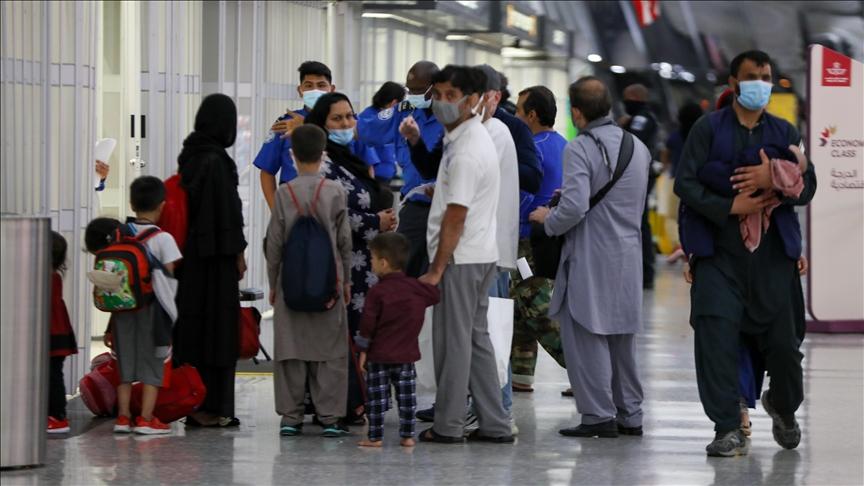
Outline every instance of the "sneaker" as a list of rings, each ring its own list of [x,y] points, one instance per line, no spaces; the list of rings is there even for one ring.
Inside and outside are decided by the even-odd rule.
[[[134,432],[137,434],[148,435],[171,434],[171,426],[167,424],[162,423],[155,415],[150,421],[146,421],[143,417],[137,417],[135,423]]]
[[[52,434],[57,434],[68,433],[70,430],[69,422],[68,419],[59,419],[49,416],[48,419],[47,429],[47,433]]]
[[[322,437],[335,438],[351,435],[348,426],[341,421],[337,421],[335,424],[325,425],[322,433]]]
[[[303,423],[294,424],[288,423],[284,417],[280,424],[280,436],[296,436],[302,434],[303,427]]]
[[[465,420],[464,424],[463,435],[467,437],[470,434],[479,429],[479,420],[473,411],[469,410],[466,414]]]
[[[707,455],[714,457],[734,457],[739,455],[743,456],[748,454],[750,446],[750,442],[740,429],[736,429],[725,433],[717,432],[714,439],[706,448]]]
[[[113,431],[116,433],[128,433],[132,432],[132,426],[130,417],[119,415],[118,416],[114,426]]]
[[[417,419],[423,422],[434,422],[434,403],[433,406],[427,409],[418,410],[415,415]]]
[[[515,421],[511,416],[510,421],[511,435],[515,436],[519,435],[519,429],[515,422]]]
[[[786,415],[780,415],[772,405],[769,398],[769,389],[762,393],[761,402],[764,409],[771,417],[773,422],[772,431],[774,439],[779,445],[785,449],[794,449],[799,445],[801,438],[801,431],[794,414]]]

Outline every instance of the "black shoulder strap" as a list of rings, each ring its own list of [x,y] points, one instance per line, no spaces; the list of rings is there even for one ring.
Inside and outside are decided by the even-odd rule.
[[[612,188],[621,177],[626,169],[629,165],[633,155],[634,147],[633,135],[626,130],[622,130],[623,134],[616,166],[611,180],[592,197],[589,202],[589,210],[598,204]]]

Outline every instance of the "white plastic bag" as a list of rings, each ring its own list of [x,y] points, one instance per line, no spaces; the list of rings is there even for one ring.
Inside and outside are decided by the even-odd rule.
[[[512,299],[490,298],[487,315],[488,323],[488,329],[495,355],[496,365],[500,387],[507,383],[507,371],[509,366],[513,332],[514,303]],[[432,391],[436,389],[432,340],[433,312],[433,307],[428,307],[426,311],[423,327],[418,338],[421,358],[415,365],[417,376],[417,387],[422,391]]]

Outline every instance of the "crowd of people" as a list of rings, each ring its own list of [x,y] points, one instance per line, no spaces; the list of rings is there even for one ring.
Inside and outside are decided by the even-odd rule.
[[[542,85],[520,90],[516,104],[509,103],[508,79],[489,65],[439,67],[426,60],[412,65],[403,84],[386,82],[359,115],[348,97],[336,90],[329,67],[311,60],[299,66],[300,109],[287,112],[275,122],[254,162],[271,216],[263,246],[274,316],[274,391],[281,436],[299,436],[309,413],[326,437],[346,436],[351,425],[369,424],[362,446],[381,447],[384,417],[395,388],[401,446],[412,447],[416,442],[460,443],[466,440],[511,444],[519,431],[512,414],[512,392],[531,392],[539,344],[566,370],[581,423],[559,431],[567,437],[643,436],[643,395],[636,355],[636,335],[643,329],[642,292],[653,287],[655,251],[647,215],[648,195],[658,172],[658,122],[649,109],[649,89],[637,83],[622,91],[626,115],[614,121],[612,91],[599,77],[583,76],[569,87],[569,113],[580,134],[569,142],[553,129],[558,109],[554,93]],[[699,396],[717,434],[705,451],[712,456],[746,455],[749,446],[747,408],[755,406],[766,371],[772,379],[760,402],[773,419],[773,437],[784,449],[797,447],[801,433],[794,415],[803,398],[800,344],[803,338],[801,235],[793,207],[808,204],[817,188],[813,168],[803,155],[797,129],[765,111],[771,91],[771,61],[763,51],[748,51],[734,58],[730,67],[728,106],[704,115],[699,105],[685,105],[664,153],[680,200],[681,253],[688,262]],[[152,414],[164,378],[165,344],[171,345],[174,362],[195,365],[207,389],[205,404],[185,418],[186,427],[236,427],[234,388],[238,337],[239,283],[245,272],[245,240],[236,164],[225,150],[235,142],[237,113],[232,99],[216,93],[204,99],[178,159],[178,174],[188,198],[188,234],[182,243],[157,229],[166,199],[165,185],[155,177],[141,176],[130,187],[133,216],[125,223],[100,217],[87,226],[87,249],[96,254],[120,238],[137,238],[176,288],[154,289],[157,298],[126,312],[113,312],[107,338],[118,356],[121,375],[115,432],[166,433],[171,429]],[[59,288],[66,243],[55,233],[50,432],[68,432],[62,382],[62,357],[76,348]],[[504,383],[499,379],[487,319],[490,297],[512,297],[515,303],[512,354]],[[436,392],[434,406],[417,411],[415,363],[421,358],[418,338],[428,306],[434,306],[431,328]],[[540,241],[561,252],[553,279],[517,271],[517,259],[534,266]],[[131,417],[129,391],[132,382],[145,383],[141,416]],[[165,300],[176,303],[167,344],[162,335]],[[400,173],[403,183],[398,206],[389,183]],[[95,287],[106,286],[106,276],[93,275]],[[416,434],[416,419],[433,424]]]

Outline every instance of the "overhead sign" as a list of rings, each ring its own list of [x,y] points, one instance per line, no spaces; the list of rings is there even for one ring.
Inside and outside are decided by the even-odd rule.
[[[818,326],[831,330],[864,332],[864,109],[864,64],[817,44],[809,48],[809,106],[808,151],[815,168],[819,188],[809,208],[808,241],[811,268],[808,288],[810,313]]]
[[[506,4],[505,27],[521,31],[531,36],[538,36],[537,19],[536,15],[529,15],[521,12],[512,4]]]

